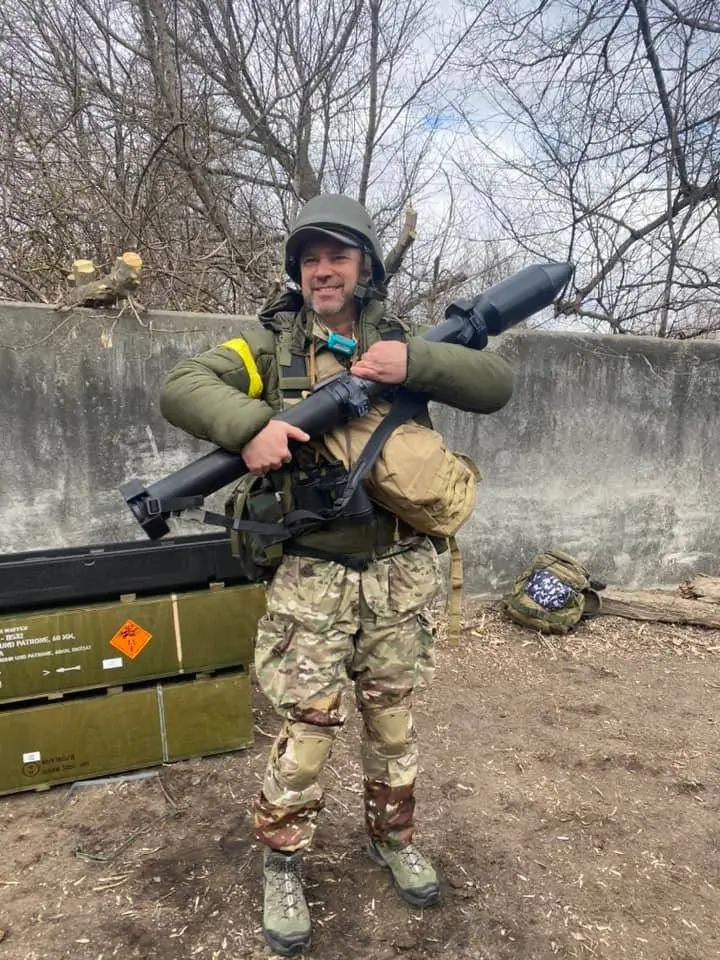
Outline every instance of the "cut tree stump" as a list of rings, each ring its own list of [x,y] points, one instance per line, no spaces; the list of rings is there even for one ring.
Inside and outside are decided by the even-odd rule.
[[[637,620],[693,625],[720,630],[720,605],[716,602],[711,602],[679,596],[677,592],[661,590],[626,591],[605,589],[601,594],[602,605],[598,616],[614,616]]]
[[[68,282],[71,286],[79,287],[84,285],[97,279],[97,270],[92,260],[84,259],[78,259],[73,262],[72,268],[67,278]]]
[[[127,251],[117,258],[108,275],[82,283],[83,273],[91,274],[88,268],[78,270],[77,264],[80,263],[95,268],[91,261],[75,261],[71,275],[76,286],[67,292],[55,309],[59,311],[66,311],[78,306],[86,306],[97,307],[114,305],[119,300],[128,298],[138,287],[142,261],[140,255],[132,251]]]
[[[417,213],[412,206],[408,206],[405,211],[405,219],[399,240],[385,258],[386,281],[389,281],[398,271],[409,249],[416,240]]]

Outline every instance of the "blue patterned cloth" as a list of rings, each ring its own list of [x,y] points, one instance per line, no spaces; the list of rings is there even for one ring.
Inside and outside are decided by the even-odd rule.
[[[554,611],[563,607],[573,592],[572,588],[564,583],[558,578],[546,570],[542,569],[534,572],[524,587],[525,593],[536,603],[547,611]]]

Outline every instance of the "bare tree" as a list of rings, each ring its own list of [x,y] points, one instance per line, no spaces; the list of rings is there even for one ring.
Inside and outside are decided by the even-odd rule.
[[[142,295],[153,305],[242,312],[254,309],[281,272],[282,239],[301,203],[321,191],[342,191],[358,197],[374,213],[388,247],[400,238],[405,210],[411,202],[421,211],[424,198],[436,190],[449,139],[432,120],[443,108],[447,75],[460,49],[484,10],[448,23],[430,0],[35,0],[18,0],[15,10],[0,10],[0,150],[3,161],[0,296],[55,300],[71,262],[80,255],[110,264],[123,249],[138,249],[144,260]]]
[[[720,76],[720,4],[715,0],[676,2],[669,0],[535,0],[496,4],[480,35],[487,55],[481,62],[467,61],[466,68],[484,89],[483,122],[471,122],[472,135],[484,150],[485,164],[463,163],[464,176],[487,206],[499,237],[509,238],[530,255],[572,260],[577,266],[574,282],[559,305],[559,311],[581,319],[595,329],[669,336],[690,336],[720,328],[720,155],[718,83]]]

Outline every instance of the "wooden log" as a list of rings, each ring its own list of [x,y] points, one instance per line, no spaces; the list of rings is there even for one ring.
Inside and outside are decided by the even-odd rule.
[[[613,616],[637,620],[701,626],[713,629],[720,629],[720,608],[717,604],[681,597],[676,591],[657,590],[627,591],[606,589],[600,594],[602,603],[598,616]]]
[[[137,289],[142,262],[140,255],[129,250],[117,258],[109,273],[105,276],[77,286],[66,294],[57,306],[56,310],[68,310],[78,306],[90,306],[94,307],[115,305],[118,300],[125,298]]]

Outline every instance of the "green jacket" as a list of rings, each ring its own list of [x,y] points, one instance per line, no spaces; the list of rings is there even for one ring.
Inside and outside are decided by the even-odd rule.
[[[310,385],[307,375],[307,353],[314,317],[304,309],[293,311],[270,308],[261,313],[262,325],[253,326],[240,336],[174,366],[161,389],[160,408],[166,419],[182,430],[232,452],[239,452],[283,406],[283,399],[299,398]],[[382,303],[372,302],[363,312],[356,327],[360,354],[376,341],[389,337],[408,340],[408,369],[405,386],[429,394],[432,399],[469,412],[488,414],[504,406],[512,394],[512,373],[507,363],[493,353],[406,336],[406,329],[400,322],[385,315]],[[293,547],[333,554],[372,556],[413,532],[385,509],[377,506],[374,523],[363,526],[341,518],[293,540]],[[323,341],[315,339],[315,354],[328,347]],[[439,553],[446,549],[446,541],[434,538]],[[428,416],[418,416],[417,421],[431,426]],[[286,306],[289,299],[280,297],[280,306]]]
[[[239,337],[179,363],[172,369],[160,390],[161,413],[169,422],[194,436],[236,453],[283,407],[276,350],[278,332],[294,321],[294,341],[306,334],[310,318],[304,310],[294,315],[276,314],[271,329],[258,324]],[[511,367],[500,357],[491,351],[478,351],[457,345],[424,341],[420,336],[408,337],[408,366],[405,387],[428,394],[433,400],[471,413],[488,414],[501,409],[511,397],[513,382]],[[384,330],[402,325],[385,316],[381,304],[375,302],[364,311],[357,325],[360,354],[382,337]],[[316,350],[327,349],[322,343],[316,343]]]

